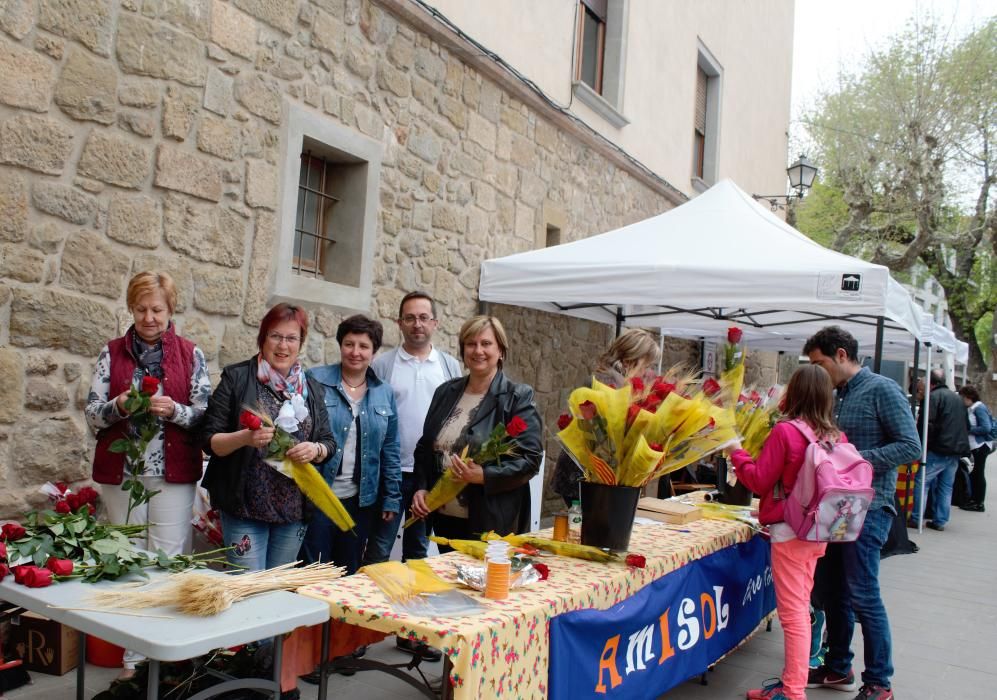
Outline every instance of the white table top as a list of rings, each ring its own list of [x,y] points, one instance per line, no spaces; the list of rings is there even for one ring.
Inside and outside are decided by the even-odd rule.
[[[4,600],[104,640],[160,661],[178,661],[205,654],[214,649],[242,644],[289,632],[299,627],[324,623],[329,617],[328,603],[284,591],[267,593],[234,604],[230,609],[212,617],[197,617],[183,614],[173,608],[150,608],[131,612],[171,617],[167,619],[116,614],[112,612],[94,612],[58,609],[62,607],[94,608],[88,599],[90,592],[121,583],[109,581],[91,584],[74,581],[57,583],[45,588],[30,588],[15,583],[10,575],[0,585],[0,600]],[[165,575],[161,572],[149,572],[152,578]],[[139,576],[121,580],[142,580]]]

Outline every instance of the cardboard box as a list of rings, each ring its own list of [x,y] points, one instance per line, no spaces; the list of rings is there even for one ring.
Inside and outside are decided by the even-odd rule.
[[[23,661],[23,667],[29,670],[54,675],[62,675],[78,665],[79,649],[79,636],[76,630],[31,612],[26,612],[11,618],[10,635],[11,648]]]
[[[677,524],[682,524],[702,518],[703,513],[699,507],[674,501],[645,497],[639,500],[636,515],[662,522]]]

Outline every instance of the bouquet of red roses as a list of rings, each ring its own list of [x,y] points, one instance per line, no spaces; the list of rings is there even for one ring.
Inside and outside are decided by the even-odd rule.
[[[145,454],[149,443],[159,431],[159,423],[151,412],[151,398],[159,391],[160,383],[158,377],[144,376],[139,387],[132,386],[129,390],[124,406],[128,414],[131,425],[130,437],[115,440],[108,448],[112,453],[124,453],[130,469],[130,476],[121,485],[121,489],[129,493],[129,501],[126,514],[125,525],[129,522],[131,513],[134,508],[146,503],[160,491],[149,491],[139,478],[145,471]]]
[[[594,380],[591,386],[574,389],[569,398],[571,412],[560,417],[558,438],[589,481],[610,485],[639,486],[693,462],[721,448],[734,439],[733,416],[714,404],[703,392],[687,395],[695,383],[691,376],[672,370],[665,375],[646,378],[632,377],[620,389]]]

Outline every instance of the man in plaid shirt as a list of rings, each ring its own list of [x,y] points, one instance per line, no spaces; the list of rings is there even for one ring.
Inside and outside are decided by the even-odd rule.
[[[828,371],[837,389],[836,412],[837,423],[848,439],[872,465],[874,473],[872,485],[876,492],[858,540],[848,543],[830,544],[817,570],[826,597],[824,602],[828,635],[828,650],[823,664],[810,672],[808,688],[827,687],[848,691],[855,689],[851,645],[856,617],[862,626],[865,643],[865,669],[862,674],[863,685],[854,700],[893,700],[890,682],[893,673],[890,629],[878,582],[881,549],[889,535],[896,512],[894,504],[898,465],[919,459],[921,445],[907,400],[896,383],[861,366],[858,361],[858,343],[851,334],[836,326],[824,328],[808,340],[803,350],[813,364],[818,364]]]

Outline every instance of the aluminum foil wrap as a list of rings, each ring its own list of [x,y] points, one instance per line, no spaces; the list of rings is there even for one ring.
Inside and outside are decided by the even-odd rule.
[[[457,563],[455,565],[458,583],[478,591],[485,591],[487,567],[479,564],[467,564]],[[541,580],[541,574],[528,561],[517,569],[514,565],[512,579],[510,583],[510,589],[522,588]]]

